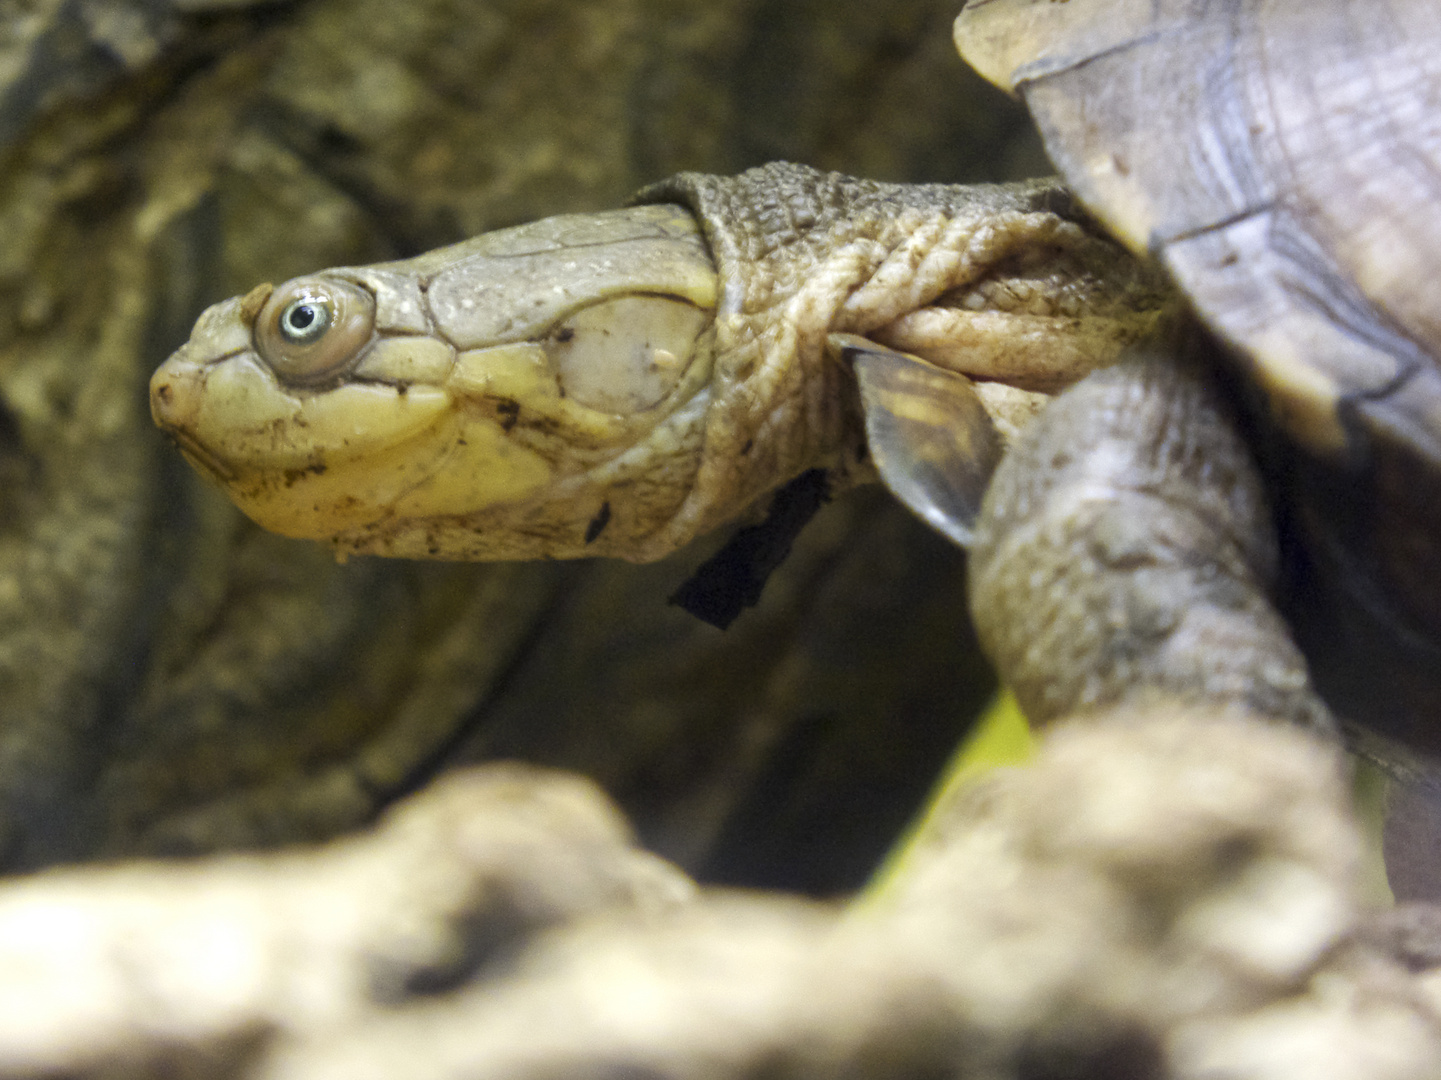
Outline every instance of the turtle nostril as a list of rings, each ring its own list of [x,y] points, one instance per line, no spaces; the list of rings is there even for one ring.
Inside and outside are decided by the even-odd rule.
[[[151,387],[151,405],[152,413],[156,421],[163,424],[170,418],[169,414],[173,411],[174,390],[169,382],[158,382]]]
[[[172,431],[185,425],[188,395],[184,392],[184,387],[176,384],[171,376],[152,378],[150,389],[150,403],[152,416],[156,424],[164,429]]]

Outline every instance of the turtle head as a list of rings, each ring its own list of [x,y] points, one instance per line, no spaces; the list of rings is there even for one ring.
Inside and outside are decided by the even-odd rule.
[[[470,558],[581,554],[588,521],[627,516],[610,496],[633,479],[613,460],[654,438],[682,462],[671,423],[709,379],[706,337],[716,302],[716,273],[691,217],[675,207],[652,206],[595,215],[561,217],[494,233],[404,262],[326,272],[256,289],[211,307],[199,319],[189,340],[155,373],[150,386],[152,415],[200,471],[218,483],[259,524],[285,535],[334,540],[347,550]],[[617,522],[641,530],[646,521]]]

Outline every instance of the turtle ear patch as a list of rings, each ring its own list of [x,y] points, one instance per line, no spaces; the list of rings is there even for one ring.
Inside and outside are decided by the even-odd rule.
[[[869,451],[884,483],[899,500],[921,518],[962,547],[970,546],[983,497],[1003,452],[1003,442],[969,378],[851,335],[835,335],[831,340],[855,374],[860,391]]]
[[[586,407],[618,415],[630,415],[656,406],[674,389],[690,364],[697,338],[712,319],[711,312],[682,299],[665,296],[639,295],[609,299],[580,310],[553,329],[543,344],[566,396]]]

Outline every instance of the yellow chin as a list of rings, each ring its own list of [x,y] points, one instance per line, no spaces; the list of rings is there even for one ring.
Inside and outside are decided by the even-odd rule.
[[[244,512],[264,528],[293,537],[325,540],[343,531],[394,519],[464,516],[492,505],[524,499],[548,485],[553,471],[541,457],[510,442],[499,424],[487,419],[463,420],[453,414],[406,441],[354,457],[319,457],[305,467],[277,472],[272,469],[247,470],[227,484],[229,492]]]
[[[394,518],[462,516],[491,505],[525,498],[550,482],[552,467],[538,455],[515,445],[496,421],[456,409],[456,398],[444,387],[352,383],[322,392],[294,394],[278,392],[270,376],[253,357],[243,356],[204,368],[175,369],[167,374],[169,428],[252,519],[266,528],[292,537],[326,539],[340,532]]]

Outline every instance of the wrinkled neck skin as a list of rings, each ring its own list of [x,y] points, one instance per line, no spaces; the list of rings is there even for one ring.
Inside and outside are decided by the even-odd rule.
[[[870,477],[854,379],[827,340],[838,333],[864,336],[1021,394],[1020,416],[1035,408],[1036,391],[1058,390],[1152,330],[1168,299],[1156,276],[1097,233],[1054,181],[968,187],[877,183],[775,163],[729,178],[683,174],[642,191],[635,202],[698,223],[715,272],[714,293],[702,303],[694,274],[710,275],[695,232],[661,218],[661,230],[695,249],[685,289],[647,278],[634,295],[676,294],[708,317],[677,379],[657,404],[607,417],[605,376],[590,375],[588,416],[557,370],[559,332],[549,323],[518,339],[507,312],[485,313],[500,330],[493,339],[458,340],[440,309],[440,267],[488,242],[486,236],[402,263],[328,272],[312,280],[338,279],[370,289],[408,280],[424,315],[408,333],[453,357],[436,391],[455,412],[486,418],[484,454],[473,436],[457,437],[445,461],[460,462],[490,494],[458,512],[455,498],[439,513],[402,486],[369,517],[343,507],[343,477],[364,478],[367,466],[335,445],[283,470],[268,464],[225,465],[229,436],[212,436],[188,418],[205,410],[208,337],[225,341],[286,400],[276,415],[324,407],[327,394],[379,388],[385,348],[399,349],[383,317],[390,300],[378,290],[376,334],[342,378],[294,388],[263,368],[256,311],[269,293],[226,302],[204,315],[190,342],[152,381],[152,409],[197,466],[215,477],[256,521],[287,534],[330,540],[338,553],[477,560],[610,556],[635,561],[657,560],[730,519],[805,469],[826,468],[839,488]],[[538,367],[504,386],[465,365],[503,347]],[[533,302],[513,281],[451,303],[481,308],[506,292],[515,311]],[[393,459],[424,443],[399,435],[374,463],[402,475]],[[401,380],[399,407],[415,412],[430,401],[420,391]],[[313,513],[306,485],[324,486],[332,515]],[[586,273],[618,274],[606,250]],[[253,419],[245,435],[255,446],[272,436]],[[304,432],[290,431],[288,452],[305,454]],[[507,479],[519,460],[529,470],[523,483]],[[598,332],[624,332],[622,319]]]
[[[636,203],[677,202],[695,213],[717,265],[721,286],[715,322],[715,356],[704,426],[688,491],[672,516],[630,557],[659,558],[737,514],[751,501],[808,468],[827,467],[834,491],[875,477],[868,464],[855,381],[832,343],[836,334],[865,336],[978,379],[990,380],[984,398],[1007,441],[1050,395],[1098,367],[1113,363],[1128,345],[1164,332],[1176,309],[1167,283],[1101,234],[1058,181],[1049,179],[1004,185],[887,184],[775,162],[730,178],[684,173],[641,191]]]

